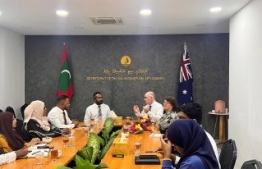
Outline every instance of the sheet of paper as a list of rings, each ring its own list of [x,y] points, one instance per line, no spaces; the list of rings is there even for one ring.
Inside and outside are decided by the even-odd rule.
[[[151,133],[149,136],[149,137],[153,137],[158,138],[162,137],[162,134],[158,133]]]
[[[28,158],[34,158],[36,153],[41,152],[42,152],[44,157],[48,157],[49,151],[49,149],[33,149],[30,151],[29,152],[27,155]]]

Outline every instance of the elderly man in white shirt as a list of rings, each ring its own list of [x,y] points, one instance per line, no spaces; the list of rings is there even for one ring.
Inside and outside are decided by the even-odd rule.
[[[14,161],[18,158],[21,158],[27,155],[28,151],[27,149],[18,149],[20,150],[10,152],[5,154],[1,154],[0,157],[0,165],[7,163],[13,162]]]
[[[99,120],[99,119],[104,120],[108,117],[110,117],[110,110],[109,106],[103,103],[103,97],[101,93],[99,92],[94,92],[93,96],[94,102],[93,104],[87,107],[85,112],[84,121],[89,121],[90,119]]]
[[[151,91],[147,91],[144,96],[144,100],[146,104],[143,108],[143,110],[140,114],[140,111],[138,105],[134,105],[133,110],[136,116],[139,117],[146,115],[150,116],[151,122],[155,122],[159,120],[163,115],[163,108],[162,104],[158,103],[155,99],[155,94]]]
[[[57,105],[51,109],[51,110],[48,114],[48,119],[51,123],[54,126],[58,128],[73,128],[77,126],[78,125],[78,121],[75,120],[73,121],[69,118],[67,110],[69,110],[70,104],[69,98],[67,96],[63,95],[62,95],[57,98]]]

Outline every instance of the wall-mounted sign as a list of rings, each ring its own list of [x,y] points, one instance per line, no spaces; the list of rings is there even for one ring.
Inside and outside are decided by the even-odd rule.
[[[131,65],[132,61],[130,56],[126,55],[122,56],[120,60],[120,64],[125,67],[127,67]]]

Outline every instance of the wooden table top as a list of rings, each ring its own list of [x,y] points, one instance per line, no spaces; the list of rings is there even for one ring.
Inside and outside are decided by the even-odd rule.
[[[161,165],[136,165],[134,159],[135,159],[134,152],[134,148],[135,148],[134,144],[137,140],[141,142],[141,153],[139,154],[153,154],[158,155],[162,160],[162,156],[158,153],[146,153],[146,151],[151,150],[157,150],[161,145],[160,138],[151,137],[149,136],[151,133],[147,131],[144,132],[139,134],[129,134],[128,139],[128,148],[127,155],[124,156],[124,158],[120,158],[112,157],[112,151],[115,149],[113,144],[104,157],[101,162],[106,163],[109,168],[110,169],[157,169],[161,168]]]
[[[61,157],[56,160],[56,162],[52,162],[50,158],[50,154],[48,157],[42,159],[44,164],[41,168],[45,168],[52,169],[59,167],[57,166],[67,165],[74,157],[77,152],[85,146],[88,138],[85,135],[83,128],[75,128],[77,129],[72,129],[72,134],[74,135],[75,139],[75,146],[73,147],[64,147],[63,138],[62,136],[57,137],[53,138],[51,143],[47,144],[49,146],[54,146],[54,149],[57,149],[62,151],[62,153]],[[2,169],[30,169],[31,165],[33,168],[37,168],[35,158],[28,158],[26,159],[19,159],[11,163],[2,165]]]
[[[51,161],[50,155],[43,159],[44,166],[37,167],[35,158],[19,159],[11,163],[2,165],[2,169],[20,169],[41,168],[55,169],[59,166],[67,165],[71,160],[73,160],[78,151],[83,148],[86,144],[88,139],[85,135],[83,127],[77,128],[71,130],[75,138],[75,147],[64,147],[63,138],[62,136],[53,138],[51,143],[48,144],[48,146],[54,146],[54,149],[62,150],[62,156],[57,159],[55,163]],[[139,134],[130,134],[128,137],[129,140],[128,145],[128,151],[127,155],[123,158],[116,158],[112,157],[112,150],[115,148],[113,144],[104,157],[101,162],[107,164],[110,169],[117,169],[122,168],[129,169],[157,169],[161,168],[161,165],[135,165],[134,158],[135,158],[134,153],[134,142],[139,140],[142,144],[141,149],[141,154],[150,154],[145,152],[147,150],[155,150],[161,146],[160,138],[155,138],[149,137],[150,133],[146,131]],[[103,124],[98,124],[94,132],[97,133],[101,131]],[[114,126],[119,126],[123,125],[123,123],[120,123]],[[162,158],[160,154],[152,153],[161,157]],[[83,122],[80,126],[87,124]]]

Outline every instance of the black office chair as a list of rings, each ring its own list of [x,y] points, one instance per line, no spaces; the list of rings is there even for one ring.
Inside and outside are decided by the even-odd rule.
[[[251,160],[244,162],[241,168],[242,169],[262,169],[262,165],[260,161],[253,159],[255,160]]]
[[[237,148],[234,140],[230,139],[226,141],[223,145],[221,149],[221,154],[220,152],[219,160],[221,167],[221,169],[233,169],[236,161],[237,155]]]

